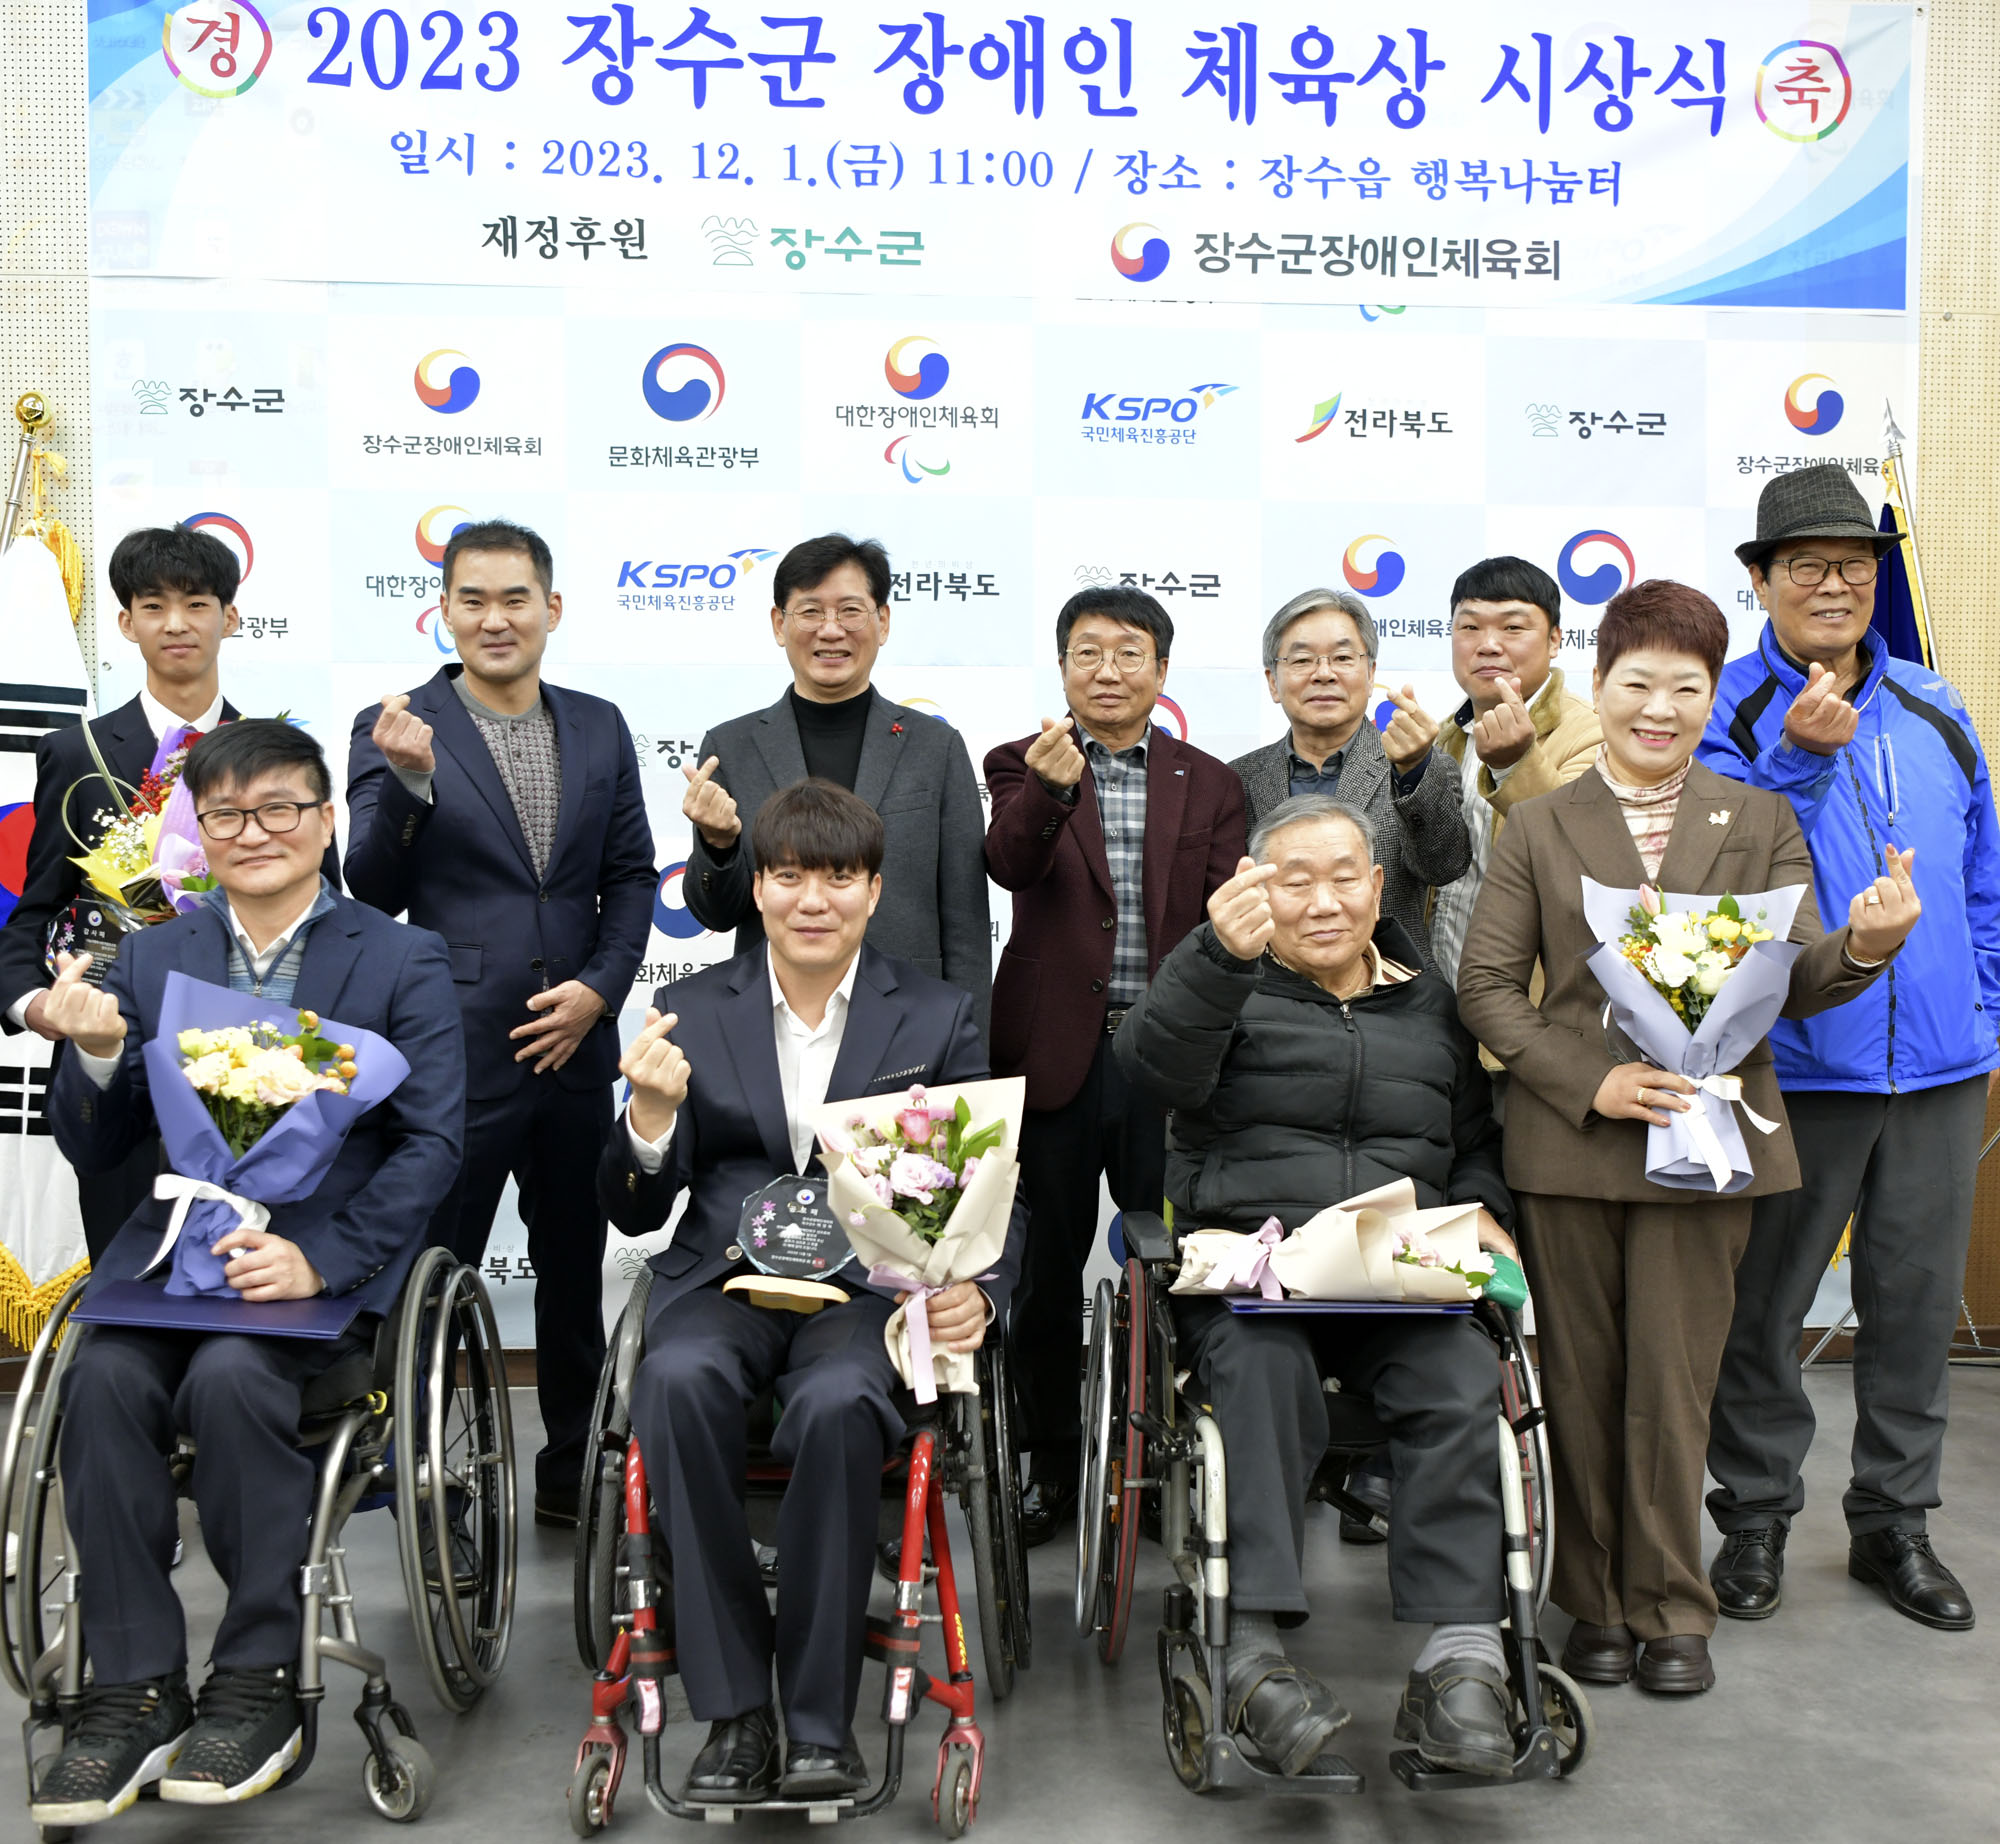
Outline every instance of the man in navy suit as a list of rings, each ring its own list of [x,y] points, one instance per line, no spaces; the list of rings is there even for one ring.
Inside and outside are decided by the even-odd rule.
[[[130,531],[116,545],[107,566],[122,636],[140,649],[146,680],[138,695],[88,724],[110,772],[129,790],[137,790],[168,731],[186,725],[202,733],[240,716],[219,689],[219,657],[223,642],[238,630],[239,565],[233,552],[210,533],[178,526]],[[79,712],[60,719],[37,741],[34,813],[21,896],[0,934],[0,1030],[55,1037],[43,1019],[52,980],[44,953],[50,923],[84,893],[83,875],[73,860],[80,846],[94,844],[103,832],[96,815],[114,807],[114,795],[96,771]],[[79,1203],[89,1256],[97,1261],[137,1203],[150,1197],[159,1165],[158,1142],[149,1136],[116,1169],[78,1174]],[[339,889],[338,852],[330,839],[322,868]]]
[[[81,1615],[91,1680],[57,1757],[32,1793],[32,1817],[45,1827],[93,1823],[124,1809],[153,1780],[165,1799],[216,1805],[267,1790],[298,1755],[301,1728],[294,1676],[302,1632],[298,1585],[317,1469],[296,1438],[304,1383],[346,1352],[366,1347],[422,1248],[422,1219],[452,1183],[461,1148],[465,1056],[444,943],[331,891],[319,868],[335,824],[327,764],[311,735],[274,719],[224,725],[194,746],[185,770],[218,886],[193,912],[129,939],[100,992],[81,978],[88,957],[66,957],[42,1016],[71,1047],[55,1078],[49,1114],[58,1144],[80,1171],[110,1171],[156,1129],[141,1045],[155,1036],[170,972],[270,998],[385,1037],[410,1061],[408,1078],[356,1123],[312,1196],[270,1208],[268,1228],[237,1227],[214,1243],[230,1284],[250,1303],[345,1295],[363,1314],[343,1340],[90,1327],[65,1378],[61,1469],[68,1520],[88,1584]],[[205,1545],[229,1591],[206,1686],[190,1705],[184,1613],[169,1579],[178,1521],[169,1458],[177,1428],[196,1438],[193,1489]],[[99,1260],[90,1287],[141,1276],[169,1225],[167,1202],[150,1199],[135,1210]]]
[[[540,662],[563,613],[547,544],[531,530],[497,521],[461,527],[443,556],[444,609],[462,664],[356,718],[350,754],[348,880],[358,898],[444,936],[463,1016],[469,1069],[465,1156],[459,1180],[431,1223],[431,1241],[478,1265],[508,1176],[516,1178],[536,1282],[537,1373],[546,1442],[536,1459],[535,1516],[543,1524],[572,1525],[603,1341],[600,1274],[606,1228],[592,1189],[596,1162],[610,1124],[618,1048],[614,1025],[648,943],[655,886],[652,842],[631,735],[613,703],[543,683]]]
[[[806,1116],[824,1102],[987,1077],[972,996],[862,943],[881,893],[884,823],[867,801],[829,781],[809,778],[771,795],[756,815],[750,839],[765,942],[657,993],[645,1027],[621,1061],[633,1097],[602,1158],[599,1190],[613,1222],[628,1235],[659,1230],[683,1193],[687,1202],[670,1244],[654,1257],[645,1353],[630,1408],[673,1562],[678,1658],[694,1714],[713,1725],[688,1777],[687,1797],[705,1803],[834,1798],[867,1782],[853,1735],[882,1468],[905,1430],[883,1332],[896,1303],[843,1273],[848,1299],[807,1316],[753,1304],[723,1284],[747,1269],[739,1224],[747,1197],[786,1175],[823,1172]],[[793,1470],[779,1515],[780,1589],[773,1622],[744,1513],[747,1408],[772,1386],[782,1406],[774,1450]],[[1027,1209],[1018,1196],[1004,1252],[991,1279],[953,1286],[929,1301],[929,1329],[938,1349],[975,1350],[1006,1305],[1020,1267]],[[787,1743],[782,1779],[770,1689],[774,1654]]]

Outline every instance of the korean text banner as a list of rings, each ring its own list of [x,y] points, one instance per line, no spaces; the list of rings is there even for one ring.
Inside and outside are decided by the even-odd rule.
[[[891,1],[783,16],[727,0],[580,0],[579,6],[250,4],[250,0],[90,0],[94,261],[99,274],[535,285],[656,293],[669,285],[766,294],[970,295],[1518,307],[1594,302],[1903,309],[1912,298],[1918,13],[1911,6],[1727,0],[1608,10],[1587,0],[1420,0],[1413,7],[1166,3],[1043,14],[985,4],[923,9]]]

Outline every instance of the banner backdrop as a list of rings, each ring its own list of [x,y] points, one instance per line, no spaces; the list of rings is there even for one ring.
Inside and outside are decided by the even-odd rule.
[[[1138,16],[859,11],[795,18],[639,0],[591,13],[92,3],[95,510],[101,534],[178,518],[214,530],[246,563],[224,683],[243,710],[293,713],[343,762],[353,715],[452,657],[437,613],[441,549],[459,522],[506,515],[549,537],[567,612],[547,659],[552,678],[617,699],[638,740],[663,874],[641,992],[727,952],[683,907],[682,772],[709,726],[779,695],[787,679],[769,620],[769,571],[798,537],[834,527],[883,539],[898,573],[882,690],[961,729],[974,758],[1060,708],[1052,618],[1080,585],[1130,581],[1158,595],[1178,626],[1160,722],[1225,758],[1280,733],[1257,650],[1270,611],[1318,582],[1363,595],[1382,630],[1382,684],[1413,683],[1435,714],[1457,706],[1446,637],[1451,583],[1467,562],[1503,550],[1539,561],[1564,588],[1564,667],[1586,687],[1599,610],[1635,577],[1673,575],[1709,588],[1748,645],[1755,607],[1732,553],[1774,471],[1836,459],[1878,505],[1884,409],[1915,428],[1919,16],[1903,5],[1692,4],[1619,34],[1582,7],[1441,1],[1337,22],[1301,9],[1159,5]],[[526,1341],[527,1263],[511,1224],[491,1252],[509,1342]],[[137,690],[138,656],[114,638],[100,649],[101,708]]]

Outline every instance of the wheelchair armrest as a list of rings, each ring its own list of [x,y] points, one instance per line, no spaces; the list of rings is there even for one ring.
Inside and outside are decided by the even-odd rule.
[[[1129,1211],[1122,1216],[1122,1232],[1128,1255],[1146,1263],[1173,1263],[1177,1258],[1176,1236],[1161,1216],[1153,1213]]]

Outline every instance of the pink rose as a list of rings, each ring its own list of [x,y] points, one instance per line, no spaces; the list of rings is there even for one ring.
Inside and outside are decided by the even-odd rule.
[[[976,1155],[966,1160],[958,1178],[958,1187],[962,1190],[969,1186],[981,1162],[980,1157]]]
[[[911,1146],[927,1146],[934,1131],[934,1122],[927,1108],[919,1106],[900,1111],[896,1117],[897,1126]]]

